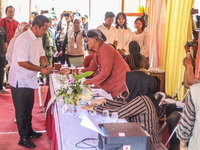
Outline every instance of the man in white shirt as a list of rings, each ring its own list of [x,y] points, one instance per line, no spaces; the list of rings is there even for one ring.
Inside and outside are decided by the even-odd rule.
[[[116,28],[112,26],[114,19],[115,16],[113,12],[106,12],[105,15],[105,23],[104,23],[96,28],[100,30],[101,30],[106,37],[108,39],[104,42],[107,43],[114,45],[116,48],[117,46],[118,39],[117,32]]]
[[[11,66],[9,74],[9,84],[11,85],[11,89],[13,101],[15,108],[17,122],[18,130],[20,137],[19,143],[17,144],[24,146],[28,148],[34,148],[35,144],[29,138],[37,138],[43,135],[40,133],[33,132],[31,121],[32,119],[32,110],[34,102],[34,89],[38,88],[37,77],[37,73],[38,71],[44,74],[49,74],[52,68],[49,65],[45,56],[45,53],[42,45],[42,41],[41,37],[45,34],[48,27],[49,21],[44,15],[38,15],[34,20],[32,24],[32,28],[23,33],[16,39],[13,52]],[[39,67],[39,62],[42,66],[46,66],[43,68]]]

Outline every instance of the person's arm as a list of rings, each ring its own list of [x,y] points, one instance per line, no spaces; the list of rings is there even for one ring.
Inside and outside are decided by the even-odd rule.
[[[24,62],[18,62],[18,65],[32,71],[38,71],[42,73],[43,74],[49,74],[50,72],[50,70],[46,68],[42,68],[33,64],[28,61]]]
[[[118,32],[116,28],[112,26],[111,28],[113,28],[114,29],[114,32],[112,33],[114,37],[114,41],[113,44],[117,48],[118,40],[120,40],[118,39]],[[113,33],[114,33],[114,34]]]
[[[177,136],[177,137],[180,141],[180,148],[184,149],[185,147],[186,149],[186,145],[184,145],[188,142],[192,135],[193,127],[194,129],[195,119],[195,107],[192,99],[191,94],[189,94],[188,99],[186,101],[185,106],[183,110],[182,115],[180,120],[180,124],[179,124],[176,132]]]
[[[5,49],[6,54],[7,52],[7,47],[8,49],[7,44],[7,43],[8,42],[4,43]]]
[[[108,102],[107,100],[108,104],[110,102],[111,104],[110,103],[109,107],[104,106],[97,106],[96,112],[99,114],[101,114],[104,109],[109,110],[110,116],[112,113],[113,112],[118,112],[119,119],[120,118],[125,118],[133,116],[140,113],[144,112],[146,108],[144,101],[142,100],[140,96],[137,97],[128,103],[124,102],[115,101],[111,102],[111,101]],[[121,102],[121,107],[117,107],[116,105],[117,103],[120,104]],[[149,98],[147,97],[142,97],[145,98]],[[110,107],[112,104],[113,107]]]
[[[93,56],[93,60],[90,64],[88,68],[85,68],[80,71],[83,72],[83,73],[88,71],[92,71],[96,72],[98,68],[97,61],[96,62],[97,57],[96,59],[96,52]]]
[[[187,144],[188,143],[181,140],[180,141],[180,150],[188,150]]]
[[[87,34],[86,30],[83,30],[83,37],[85,43],[87,40]]]
[[[118,41],[114,41],[113,44],[116,48],[117,47]]]
[[[95,85],[95,87],[99,86],[100,84],[106,80],[107,80],[111,73],[113,68],[114,56],[114,51],[107,49],[101,49],[101,51],[99,52],[99,56],[98,60],[102,62],[98,62],[102,65],[99,66],[102,67],[98,69],[100,70],[98,74],[99,75],[97,75],[93,78],[91,79],[93,84]]]
[[[194,13],[195,15],[194,8],[192,8],[191,13],[191,17],[192,27],[192,31],[196,29],[195,21],[194,21],[193,17]]]
[[[10,42],[8,47],[6,55],[6,59],[8,62],[9,64],[12,60],[12,56],[14,47],[14,44],[16,39],[17,38],[13,37]]]
[[[5,52],[7,52],[8,45],[6,44],[8,43],[7,36],[6,32],[3,30],[4,32],[4,40]]]
[[[46,57],[45,56],[41,56],[40,59],[40,64],[45,67],[46,65],[47,67],[49,63],[48,62]]]
[[[189,87],[195,83],[195,77],[193,71],[193,67],[191,61],[191,56],[189,56],[189,60],[186,56],[183,60],[183,65],[185,66],[184,79],[184,86],[187,88],[191,88]]]
[[[65,35],[65,37],[63,43],[62,50],[64,51],[66,48],[67,43],[68,45],[68,31]]]
[[[118,52],[123,56],[125,54],[125,50],[123,49],[117,49]]]
[[[103,110],[109,110],[110,116],[112,113],[113,112],[118,112],[118,108],[119,108],[127,103],[125,102],[116,101],[105,99],[101,99],[99,100],[94,101],[90,104],[92,105],[82,107],[83,109],[90,110],[90,111],[94,110],[95,105],[96,106],[96,110],[98,114],[102,114]],[[101,106],[102,103],[104,103],[104,106]]]
[[[125,53],[125,54],[129,54],[129,44],[132,40],[132,33],[130,29],[129,28],[127,29],[128,33],[126,36],[127,36],[127,40],[124,47]]]
[[[150,42],[149,39],[149,33],[146,31],[144,31],[145,33],[143,44],[141,49],[141,53],[144,54],[148,54],[149,57]],[[146,57],[146,56],[145,55],[145,57]]]

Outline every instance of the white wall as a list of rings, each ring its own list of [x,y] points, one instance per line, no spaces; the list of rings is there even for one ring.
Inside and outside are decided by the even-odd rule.
[[[15,9],[15,14],[14,19],[18,21],[19,22],[25,22],[23,21],[28,22],[29,20],[29,0],[4,0],[2,12],[2,17],[3,17],[7,16],[5,14],[5,8],[10,5],[12,5]]]
[[[90,26],[91,30],[93,28],[97,28],[97,26],[101,25],[104,21],[105,13],[108,11],[112,11],[116,16],[121,10],[121,0],[91,0],[91,15]]]

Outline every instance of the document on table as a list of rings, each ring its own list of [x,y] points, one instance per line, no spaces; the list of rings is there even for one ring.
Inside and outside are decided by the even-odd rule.
[[[180,101],[177,101],[173,99],[164,99],[164,102],[172,104],[176,104],[177,108],[183,108],[185,105],[186,104]]]
[[[106,98],[106,99],[113,100],[112,96],[108,93],[105,91],[101,89],[92,89],[93,93],[92,96],[93,96],[95,100]]]
[[[82,118],[81,126],[83,126],[92,130],[96,132],[97,132],[103,136],[106,136],[103,131],[99,128],[98,124],[97,124],[92,120],[93,119],[88,116],[89,115],[84,115],[83,120]]]

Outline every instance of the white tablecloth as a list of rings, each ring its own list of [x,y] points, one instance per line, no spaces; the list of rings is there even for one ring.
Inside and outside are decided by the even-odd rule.
[[[98,133],[82,126],[80,124],[82,119],[80,119],[78,114],[74,115],[68,112],[63,113],[62,110],[63,104],[65,103],[58,100],[59,101],[54,101],[51,106],[53,109],[52,113],[54,114],[55,122],[55,127],[57,138],[58,150],[80,150],[80,148],[78,148],[74,145],[79,142],[86,138],[98,138]],[[50,77],[50,87],[51,97],[52,97],[56,90],[59,89],[60,85],[59,81],[57,81],[55,77],[56,77],[57,74],[51,74]],[[101,122],[100,116],[98,115],[91,115],[89,114],[91,118],[95,121],[99,123]],[[98,88],[97,93],[104,93],[105,97],[109,97],[109,94],[105,93],[106,92],[104,91],[99,89]],[[88,141],[90,144],[98,146],[97,145],[97,141],[95,141],[91,140],[93,141]],[[80,143],[80,146],[87,146],[85,145],[81,145]],[[91,150],[94,150],[94,148],[91,148]]]

